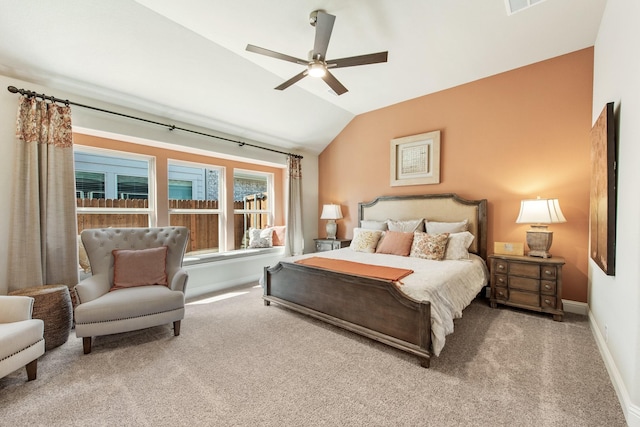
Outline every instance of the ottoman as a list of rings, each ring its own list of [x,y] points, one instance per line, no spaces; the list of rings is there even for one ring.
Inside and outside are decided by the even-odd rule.
[[[71,299],[69,289],[66,285],[44,285],[20,289],[9,293],[9,295],[21,295],[33,297],[34,299],[32,318],[36,319],[40,319],[44,321],[44,327],[45,349],[47,351],[64,344],[68,339],[71,330],[73,313]]]

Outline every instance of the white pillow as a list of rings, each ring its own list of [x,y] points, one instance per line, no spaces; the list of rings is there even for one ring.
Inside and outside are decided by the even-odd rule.
[[[360,224],[360,228],[372,230],[378,230],[385,231],[388,229],[386,221],[365,220],[361,220]]]
[[[451,233],[449,236],[444,259],[449,260],[460,260],[469,259],[469,254],[468,250],[475,237],[472,233],[465,231],[458,233]]]
[[[354,235],[350,245],[351,249],[358,252],[375,253],[376,248],[379,240],[383,233],[382,231],[378,230],[370,230],[359,228],[354,228]]]
[[[430,234],[454,233],[463,232],[468,230],[468,220],[464,220],[459,222],[439,222],[426,220],[425,223],[426,232]]]
[[[390,219],[385,222],[387,222],[388,230],[392,231],[401,232],[411,232],[420,231],[420,232],[424,230],[423,223],[424,219],[420,218],[419,219],[407,220],[392,220]]]
[[[273,228],[257,229],[253,227],[249,229],[249,248],[269,248],[273,246],[272,240],[273,232]]]

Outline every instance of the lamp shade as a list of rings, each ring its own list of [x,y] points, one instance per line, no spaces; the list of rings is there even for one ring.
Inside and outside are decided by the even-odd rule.
[[[560,208],[558,199],[538,199],[530,199],[522,200],[519,214],[516,223],[542,224],[561,223],[567,222]]]
[[[323,205],[323,209],[321,215],[321,219],[333,219],[331,220],[339,219],[343,218],[340,205],[334,204],[325,204],[327,205]]]

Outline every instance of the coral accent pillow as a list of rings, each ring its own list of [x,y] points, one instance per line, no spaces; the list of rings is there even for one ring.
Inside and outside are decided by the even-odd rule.
[[[414,233],[402,232],[386,231],[376,249],[376,253],[397,255],[402,256],[409,256],[414,236]]]
[[[430,234],[419,232],[415,232],[410,254],[411,257],[414,257],[431,260],[441,260],[444,258],[449,236],[449,233],[435,234]]]
[[[358,252],[375,253],[376,247],[381,236],[383,232],[379,230],[368,230],[360,228],[354,228],[354,236],[350,245],[351,249]]]
[[[272,242],[273,246],[285,246],[285,238],[286,226],[274,226],[273,229]]]
[[[114,283],[111,290],[150,285],[162,285],[167,286],[166,261],[168,248],[165,246],[155,248],[136,250],[113,250],[112,252],[114,259]]]

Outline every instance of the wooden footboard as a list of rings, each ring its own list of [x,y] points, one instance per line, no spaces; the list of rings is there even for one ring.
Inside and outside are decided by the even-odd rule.
[[[428,368],[431,354],[430,303],[413,300],[400,292],[393,283],[372,278],[345,274],[287,262],[282,262],[273,267],[264,267],[264,301],[266,306],[272,302],[383,343],[418,356],[421,366]]]

